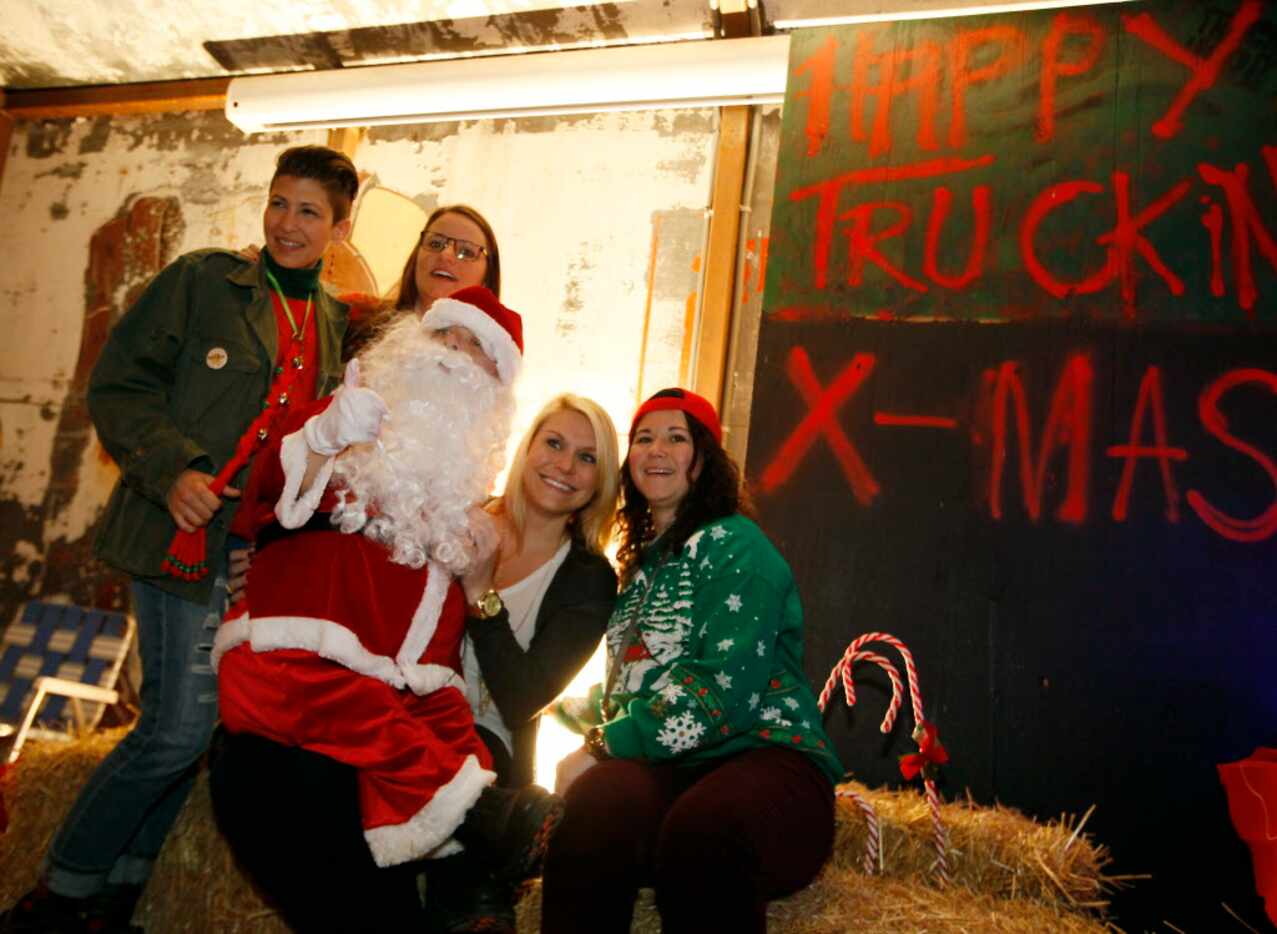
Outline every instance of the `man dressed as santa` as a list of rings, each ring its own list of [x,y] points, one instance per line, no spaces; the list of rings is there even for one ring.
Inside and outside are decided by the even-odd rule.
[[[404,315],[350,364],[338,393],[290,415],[277,442],[259,453],[242,508],[250,509],[259,529],[244,597],[230,612],[217,634],[212,657],[218,674],[222,724],[229,734],[252,734],[281,746],[301,748],[355,768],[364,839],[379,867],[455,852],[461,843],[490,848],[518,873],[532,870],[561,811],[561,801],[540,789],[516,793],[491,787],[495,777],[486,747],[476,734],[459,672],[467,602],[455,578],[497,546],[494,531],[479,508],[503,461],[513,408],[512,384],[522,361],[521,318],[480,286],[437,301],[423,317]],[[236,804],[215,799],[219,810]]]

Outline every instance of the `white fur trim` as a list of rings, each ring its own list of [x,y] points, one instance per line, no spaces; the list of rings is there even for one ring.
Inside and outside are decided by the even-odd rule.
[[[446,297],[435,300],[421,322],[426,329],[435,330],[454,325],[466,327],[478,338],[484,350],[496,363],[499,376],[505,385],[510,386],[520,374],[522,355],[510,334],[488,314],[476,306]]]
[[[296,529],[308,522],[315,512],[332,475],[335,458],[329,457],[305,493],[301,494],[300,487],[305,475],[311,450],[304,438],[303,431],[299,430],[284,437],[281,443],[280,458],[285,478],[284,488],[274,510],[281,525],[287,529]]]
[[[338,663],[355,672],[384,682],[397,689],[408,688],[421,697],[447,687],[455,687],[464,693],[464,681],[454,669],[437,664],[398,663],[386,656],[377,655],[367,650],[352,631],[330,620],[305,617],[269,617],[250,620],[245,614],[219,626],[210,655],[211,665],[215,673],[222,656],[236,646],[248,641],[255,652],[267,652],[279,649],[302,649]]]
[[[451,575],[434,561],[427,561],[428,573],[426,586],[407,632],[396,656],[398,667],[404,671],[416,665],[432,639],[452,580]]]
[[[397,666],[404,676],[408,687],[418,696],[426,696],[445,687],[455,687],[464,694],[465,690],[465,682],[457,672],[447,666],[435,664],[415,665],[405,665],[401,663]]]
[[[452,836],[484,789],[496,780],[495,773],[482,768],[475,756],[470,755],[447,784],[439,788],[427,804],[404,823],[365,830],[365,836],[375,861],[379,867],[393,866],[426,856],[441,856],[457,850]]]
[[[215,638],[214,651],[219,657],[235,645],[248,641],[254,652],[266,652],[283,649],[301,649],[338,663],[354,672],[375,678],[397,689],[403,689],[407,683],[404,674],[390,657],[371,653],[351,630],[330,620],[306,617],[275,616],[241,620],[223,625]]]

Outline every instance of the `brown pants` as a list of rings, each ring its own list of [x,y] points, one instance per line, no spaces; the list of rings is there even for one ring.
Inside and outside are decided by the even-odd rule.
[[[799,891],[815,877],[831,850],[834,827],[834,789],[826,776],[803,754],[778,747],[753,750],[707,765],[684,767],[622,759],[603,761],[583,774],[567,791],[565,817],[551,843],[544,871],[541,934],[622,934],[629,931],[637,890],[644,886],[654,886],[664,934],[716,931],[766,932],[766,902]]]

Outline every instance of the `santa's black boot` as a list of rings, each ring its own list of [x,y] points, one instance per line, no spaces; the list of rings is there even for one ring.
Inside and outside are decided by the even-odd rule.
[[[0,913],[0,934],[134,934],[142,929],[130,924],[133,909],[141,893],[141,887],[113,887],[102,893],[85,898],[73,898],[52,892],[43,882],[24,895],[8,910]]]
[[[550,839],[562,818],[564,806],[561,798],[536,785],[528,785],[515,790],[489,786],[467,813],[465,820],[455,833],[456,839],[475,855],[488,862],[494,875],[504,881],[516,883],[538,875]]]

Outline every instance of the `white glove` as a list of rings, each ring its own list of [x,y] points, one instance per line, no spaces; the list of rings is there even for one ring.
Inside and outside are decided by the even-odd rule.
[[[377,438],[383,420],[388,414],[388,407],[382,398],[373,390],[359,385],[360,380],[358,359],[352,359],[347,365],[343,384],[337,391],[332,402],[326,409],[307,420],[303,427],[303,436],[309,449],[322,456],[334,456],[352,444],[369,442]]]

